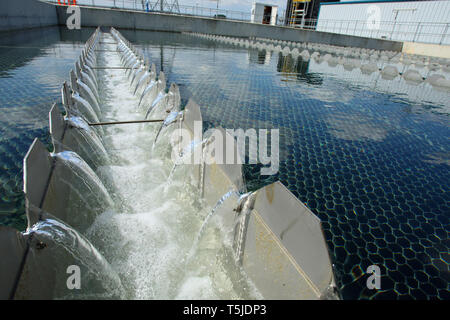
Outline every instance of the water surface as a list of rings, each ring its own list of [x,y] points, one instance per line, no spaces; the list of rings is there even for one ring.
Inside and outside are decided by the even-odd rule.
[[[437,91],[426,84],[409,85],[401,79],[383,80],[378,74],[364,75],[358,70],[348,71],[341,66],[332,67],[314,62],[230,46],[181,34],[146,32],[133,32],[124,30],[123,35],[140,46],[154,63],[165,72],[167,81],[179,84],[184,105],[191,96],[201,106],[205,128],[219,125],[228,128],[280,128],[280,170],[276,176],[264,177],[259,175],[260,167],[245,165],[245,176],[248,188],[252,190],[279,179],[322,220],[327,241],[336,270],[337,280],[344,298],[449,298],[449,174],[450,155],[449,128],[450,93]],[[22,188],[22,159],[34,137],[48,141],[48,112],[52,102],[60,100],[60,89],[91,30],[69,32],[65,29],[50,28],[0,34],[0,180],[0,223],[24,230],[25,222]],[[365,288],[365,271],[372,263],[382,267],[382,290],[377,293]]]

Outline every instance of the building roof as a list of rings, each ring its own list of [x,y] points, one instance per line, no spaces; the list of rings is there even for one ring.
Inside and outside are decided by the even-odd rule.
[[[278,5],[263,3],[259,2],[255,2],[252,4],[264,5],[265,6],[278,7]]]
[[[444,1],[442,0],[342,0],[339,2],[321,2],[320,5],[329,5],[342,4],[361,3],[374,3],[393,2],[417,2],[422,1],[420,2],[429,1]]]

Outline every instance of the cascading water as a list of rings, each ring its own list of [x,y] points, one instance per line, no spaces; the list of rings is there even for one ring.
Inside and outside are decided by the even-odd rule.
[[[173,164],[167,151],[168,139],[171,130],[163,130],[179,120],[179,112],[171,112],[162,124],[152,123],[103,126],[99,131],[89,126],[84,117],[89,121],[97,122],[98,118],[91,104],[76,93],[72,96],[80,110],[71,110],[66,120],[71,127],[77,144],[87,146],[79,148],[86,159],[90,159],[89,150],[94,150],[98,153],[92,161],[97,168],[95,172],[79,155],[71,151],[59,152],[51,155],[56,159],[53,173],[61,184],[70,191],[68,210],[72,219],[69,223],[81,230],[85,238],[63,223],[48,217],[37,223],[30,231],[43,242],[56,243],[77,260],[87,271],[82,283],[94,284],[91,291],[81,293],[77,298],[177,299],[249,299],[260,298],[258,292],[253,289],[251,283],[234,263],[232,243],[221,219],[216,218],[236,192],[231,190],[222,196],[213,208],[207,209],[198,191],[198,182],[193,177],[192,166]],[[165,107],[167,93],[155,91],[164,81],[151,81],[140,95],[136,89],[146,82],[146,74],[138,77],[143,71],[142,59],[131,52],[121,60],[119,52],[128,52],[124,46],[118,46],[124,50],[103,50],[96,58],[93,52],[86,59],[90,65],[118,65],[133,66],[129,70],[110,68],[98,69],[94,78],[90,69],[82,73],[81,78],[88,88],[79,84],[93,101],[102,101],[101,121],[138,120],[145,119],[148,107]],[[192,143],[181,152],[184,157],[190,156],[197,146],[203,146],[206,140]],[[104,43],[117,42],[116,38],[103,33]],[[56,293],[55,298],[74,298],[64,291]],[[82,225],[86,213],[92,215],[88,225]],[[137,111],[144,97],[146,110]],[[116,157],[110,162],[107,150]],[[155,150],[151,148],[153,142],[158,142]],[[104,276],[98,283],[92,280]],[[102,48],[114,49],[108,44]],[[136,81],[138,87],[129,86]],[[101,288],[108,288],[105,294]]]
[[[208,139],[208,138],[203,139],[205,140],[193,140],[182,150],[180,150],[178,157],[173,165],[171,169],[166,183],[166,187],[165,190],[167,190],[167,186],[170,185],[171,182],[176,170],[181,164],[186,163],[192,163],[193,161],[192,157],[194,152],[196,148],[203,148],[203,146],[207,143]]]
[[[129,71],[128,76],[129,78],[133,73],[134,75],[135,71],[138,67],[141,62],[142,61],[136,60],[135,64],[133,64],[133,65]],[[135,59],[133,58],[132,58],[133,60]]]
[[[235,211],[237,214],[235,218],[235,224],[234,228],[235,232],[234,234],[235,238],[233,242],[233,251],[235,255],[235,259],[238,264],[242,263],[243,248],[248,221],[249,215],[253,209],[254,204],[257,193],[251,192],[244,194],[240,196],[238,201],[238,205]]]
[[[85,115],[89,118],[87,119],[94,122],[99,122],[98,116],[92,108],[92,107],[89,103],[89,102],[82,98],[79,94],[75,92],[75,93],[72,94],[72,98],[78,103],[78,108],[82,114],[87,114]]]
[[[45,218],[39,221],[26,231],[25,235],[32,235],[37,241],[39,247],[33,250],[39,250],[47,253],[51,252],[52,266],[56,272],[54,299],[113,299],[124,298],[124,291],[119,277],[102,255],[88,240],[74,229],[61,221],[47,214]],[[69,290],[66,283],[68,275],[66,271],[69,265],[80,268],[80,289],[74,290]]]
[[[141,97],[139,101],[138,106],[140,106],[144,97],[149,93],[149,92],[157,83],[157,81],[152,80],[148,86],[146,87],[141,95]]]
[[[156,98],[152,103],[148,109],[145,115],[145,119],[147,119],[150,113],[153,109],[154,108],[161,102],[166,95],[167,94],[163,92],[159,92]]]
[[[80,71],[82,78],[82,80],[86,81],[86,83],[90,88],[93,92],[97,99],[98,101],[99,99],[99,94],[96,88],[98,88],[97,87],[94,82],[89,75],[81,70]]]
[[[170,112],[169,114],[163,122],[163,123],[158,130],[155,137],[153,144],[152,149],[154,149],[154,147],[157,142],[159,136],[162,130],[172,124],[175,123],[178,118],[178,117],[182,115],[182,112],[172,111],[174,112]]]
[[[143,83],[145,82],[147,78],[151,76],[151,73],[150,72],[146,72],[139,80],[137,84],[133,93],[133,94],[137,94],[136,93],[138,89],[142,84]]]
[[[99,105],[97,99],[91,89],[84,83],[80,80],[78,78],[77,83],[77,84],[85,90],[90,99],[92,104],[95,108],[95,110],[98,116],[101,113]]]
[[[192,173],[191,166],[178,166],[176,178],[172,175],[176,168],[168,157],[166,151],[167,138],[171,131],[161,129],[177,122],[178,111],[169,115],[163,124],[150,124],[111,126],[104,127],[105,135],[102,139],[107,150],[114,150],[120,160],[113,164],[109,164],[100,169],[109,170],[115,191],[129,208],[122,212],[106,211],[99,216],[86,234],[106,257],[121,278],[128,297],[137,299],[144,298],[257,298],[257,294],[238,289],[224,268],[225,263],[217,257],[225,257],[223,240],[217,220],[211,218],[220,206],[210,211],[201,208],[197,184],[188,178]],[[135,87],[129,85],[139,71],[139,64],[134,63],[128,77],[124,70],[108,69],[98,71],[98,77],[101,99],[104,92],[110,92],[102,115],[106,121],[121,119],[144,119],[147,108],[141,112],[135,112],[145,96],[150,109],[163,101],[166,93],[162,92],[156,97],[148,95],[158,82],[154,81],[150,82],[139,96],[133,94]],[[202,242],[206,241],[211,251],[200,251],[194,254],[211,255],[192,265],[186,271],[186,260],[179,257],[185,257],[199,237],[199,230],[202,235],[210,234],[208,230],[215,230],[213,238],[201,236]],[[119,65],[120,61],[119,53],[105,52],[97,57],[99,64]],[[218,202],[225,202],[234,193],[230,191]],[[162,148],[149,149],[155,139]],[[231,244],[228,244],[226,252],[231,252]],[[187,147],[182,153],[191,153]],[[194,279],[198,280],[195,285],[191,284]],[[171,176],[167,184],[168,174]],[[133,61],[131,57],[125,60]]]
[[[94,130],[88,124],[83,118],[75,116],[70,116],[66,118],[66,120],[70,126],[77,129],[72,131],[72,135],[76,141],[77,146],[80,151],[78,152],[81,157],[91,163],[95,165],[95,168],[110,162],[110,158],[102,142],[99,137]]]
[[[91,78],[92,79],[96,86],[97,87],[98,87],[98,83],[95,75],[93,70],[87,65],[85,65],[85,69],[87,73]]]
[[[198,245],[207,227],[210,220],[213,216],[216,211],[223,205],[225,201],[233,195],[239,196],[239,194],[236,190],[232,189],[231,189],[221,197],[215,205],[211,210],[206,216],[195,239],[194,243],[188,255],[187,261],[188,260],[189,261],[197,251]]]
[[[158,104],[151,108],[150,112],[147,115],[146,119],[159,119],[163,117],[166,117],[167,113],[170,113],[178,110],[179,108],[179,101],[174,93],[169,90],[169,92],[162,97],[163,98],[158,101]],[[182,120],[182,118],[179,119]]]
[[[132,87],[135,80],[143,71],[144,73],[145,68],[142,66],[141,66],[135,71],[134,72],[130,83],[130,87]]]
[[[74,183],[67,182],[72,190],[76,193],[80,195],[80,197],[90,208],[101,207],[107,208],[113,206],[113,202],[107,190],[100,179],[84,160],[77,154],[71,151],[64,151],[51,155],[57,159],[57,165],[67,167],[72,174],[76,179]],[[64,180],[64,177],[60,178]]]

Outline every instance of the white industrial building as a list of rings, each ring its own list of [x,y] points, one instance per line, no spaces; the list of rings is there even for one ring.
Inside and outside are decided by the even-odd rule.
[[[278,6],[273,5],[269,4],[254,2],[252,6],[251,17],[251,22],[253,23],[257,23],[275,25],[277,24],[278,10]]]
[[[388,1],[376,0],[369,1],[341,0],[341,2],[321,3],[316,30],[344,34],[401,41],[408,41],[450,45],[450,1],[406,1],[392,0]]]

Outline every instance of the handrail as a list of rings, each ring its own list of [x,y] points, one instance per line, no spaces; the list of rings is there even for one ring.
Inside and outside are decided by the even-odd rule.
[[[287,27],[341,34],[388,40],[418,42],[441,44],[450,45],[450,22],[412,22],[390,21],[380,21],[378,29],[369,27],[366,20],[332,19],[288,19]],[[247,12],[224,9],[219,9],[207,7],[181,5],[173,6],[173,0],[166,0],[162,9],[157,2],[148,2],[148,12],[161,12],[173,14],[218,18],[241,21],[250,21],[251,13]],[[147,11],[146,0],[42,0],[42,1],[55,4],[71,4],[75,3],[80,6],[87,6],[140,11]],[[285,25],[285,17],[278,17],[278,25]]]

